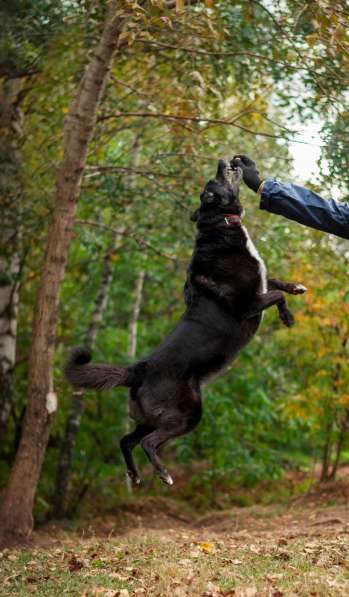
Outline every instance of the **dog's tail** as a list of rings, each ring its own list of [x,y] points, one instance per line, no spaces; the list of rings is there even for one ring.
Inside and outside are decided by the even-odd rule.
[[[94,364],[90,363],[91,357],[90,351],[84,348],[76,348],[73,351],[64,369],[65,375],[68,380],[74,387],[99,389],[99,390],[112,388],[118,386],[125,386],[129,387],[133,385],[134,381],[134,376],[133,371],[134,367],[126,368],[105,364]]]

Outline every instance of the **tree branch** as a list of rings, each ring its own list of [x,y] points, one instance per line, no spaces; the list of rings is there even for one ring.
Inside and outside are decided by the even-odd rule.
[[[238,118],[230,120],[226,120],[203,117],[183,116],[172,114],[144,112],[117,112],[114,114],[107,115],[99,117],[99,121],[103,121],[114,118],[130,117],[151,118],[184,121],[200,123],[208,123],[218,125],[233,126],[249,134],[252,134],[256,136],[260,136],[272,138],[278,138],[302,144],[308,144],[307,142],[299,141],[294,141],[293,139],[289,139],[281,135],[276,135],[271,133],[254,131],[242,125],[237,124],[236,120],[241,118],[243,114],[239,113]],[[287,129],[286,129],[290,134],[294,133]]]
[[[96,166],[92,166],[86,167],[86,171],[97,172],[95,173],[106,171],[124,171],[136,174],[147,177],[157,177],[174,178],[190,180],[190,177],[184,177],[180,174],[155,171],[151,170],[139,170],[134,168],[114,165],[98,165]]]
[[[117,235],[125,236],[134,240],[142,249],[147,248],[156,254],[169,260],[176,262],[178,261],[177,257],[162,252],[153,246],[147,241],[143,237],[138,237],[135,233],[130,230],[122,229],[116,229],[110,226],[89,220],[81,219],[75,219],[75,225],[86,225],[107,230]]]
[[[154,46],[161,48],[208,56],[215,56],[225,58],[230,57],[243,56],[252,57],[271,62],[276,64],[280,64],[289,69],[298,71],[301,70],[309,70],[305,67],[301,67],[294,66],[286,62],[277,60],[264,55],[253,52],[243,51],[208,51],[195,48],[191,48],[183,47],[151,40],[140,39],[135,42]]]

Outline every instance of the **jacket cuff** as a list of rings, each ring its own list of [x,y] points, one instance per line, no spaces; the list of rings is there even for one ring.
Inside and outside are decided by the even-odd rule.
[[[275,180],[270,178],[268,178],[264,180],[263,188],[262,188],[260,204],[260,209],[268,210],[270,205],[270,192]]]

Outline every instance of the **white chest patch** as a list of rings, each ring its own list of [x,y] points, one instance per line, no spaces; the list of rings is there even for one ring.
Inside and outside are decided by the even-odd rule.
[[[258,262],[260,277],[260,285],[259,292],[263,294],[267,292],[267,272],[266,267],[264,263],[250,237],[246,228],[243,225],[242,228],[246,237],[246,247],[251,256]]]

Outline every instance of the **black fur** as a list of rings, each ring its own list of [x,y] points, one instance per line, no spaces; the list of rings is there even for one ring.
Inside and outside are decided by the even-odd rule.
[[[243,347],[252,339],[260,323],[263,309],[273,305],[278,305],[281,318],[286,325],[292,325],[293,319],[287,308],[282,290],[296,294],[304,291],[303,287],[270,280],[268,291],[261,295],[261,272],[258,260],[248,251],[246,233],[240,225],[226,225],[225,214],[242,214],[239,196],[241,170],[231,171],[227,162],[220,160],[215,180],[208,182],[201,196],[201,205],[192,218],[197,221],[198,233],[185,287],[186,310],[175,328],[150,355],[129,368],[89,364],[90,356],[86,351],[79,349],[74,352],[65,370],[69,381],[75,386],[104,389],[120,385],[130,386],[130,414],[137,424],[136,429],[121,440],[120,444],[131,479],[136,483],[141,482],[132,455],[132,448],[140,442],[158,474],[167,484],[172,484],[171,478],[157,455],[157,449],[168,440],[190,431],[197,425],[201,417],[201,384],[232,361]]]

